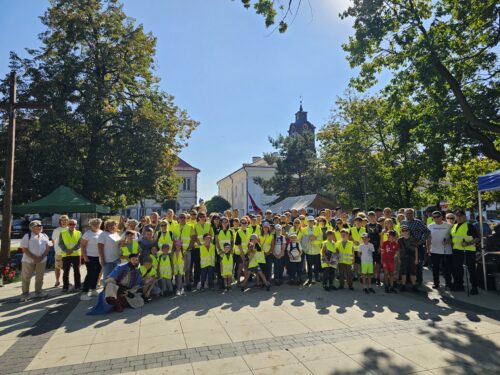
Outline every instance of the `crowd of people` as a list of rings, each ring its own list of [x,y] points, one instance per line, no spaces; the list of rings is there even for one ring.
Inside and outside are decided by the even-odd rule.
[[[236,287],[243,292],[250,286],[269,290],[286,282],[292,285],[321,284],[325,291],[344,289],[353,290],[358,280],[364,293],[376,293],[377,289],[391,294],[408,290],[417,291],[422,282],[422,269],[425,261],[433,270],[434,289],[441,288],[441,275],[445,282],[444,287],[456,291],[464,291],[464,264],[468,270],[472,295],[478,294],[478,282],[476,274],[476,247],[480,239],[476,227],[467,222],[464,210],[445,213],[438,210],[428,210],[426,223],[416,218],[413,208],[400,209],[394,214],[390,208],[372,210],[366,213],[357,208],[350,213],[339,208],[321,210],[317,216],[307,215],[305,210],[292,210],[279,214],[267,211],[262,215],[240,215],[237,209],[208,215],[203,209],[176,214],[170,209],[162,219],[157,212],[144,217],[139,221],[131,219],[119,223],[113,220],[90,219],[88,229],[83,233],[77,229],[77,222],[65,215],[60,216],[59,227],[51,234],[55,252],[56,288],[59,284],[62,269],[62,292],[79,292],[83,301],[99,295],[100,311],[121,311],[126,307],[137,307],[158,298],[185,294],[192,291],[219,290],[225,293]],[[31,277],[35,274],[35,296],[45,297],[42,287],[47,255],[50,247],[49,238],[42,231],[41,223],[35,220],[30,223],[30,233],[23,237],[21,247],[24,253],[22,261],[22,301],[28,300]],[[81,283],[80,266],[82,260],[87,270],[85,278]],[[102,293],[96,292],[101,278],[104,286]],[[69,290],[71,270],[74,278],[73,288]]]

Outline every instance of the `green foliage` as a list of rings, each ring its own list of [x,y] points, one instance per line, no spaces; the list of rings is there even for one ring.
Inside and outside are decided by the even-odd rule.
[[[264,158],[268,164],[276,166],[276,173],[271,179],[257,178],[254,179],[257,184],[261,186],[266,194],[271,195],[277,195],[275,202],[290,196],[294,196],[324,192],[328,189],[327,176],[324,171],[320,162],[317,158],[314,143],[314,134],[311,132],[305,132],[301,135],[287,136],[280,135],[275,139],[269,138],[270,143],[277,152],[264,154]]]
[[[374,85],[378,74],[385,68],[392,73],[392,78],[386,90],[391,93],[393,100],[410,97],[413,101],[426,103],[436,117],[445,112],[451,115],[447,131],[454,133],[458,144],[463,148],[470,148],[473,153],[478,151],[492,159],[500,161],[500,150],[497,141],[500,130],[498,111],[498,86],[499,80],[497,50],[500,32],[498,1],[492,0],[408,0],[368,1],[356,0],[341,16],[354,18],[355,33],[343,47],[349,53],[348,60],[352,67],[361,67],[359,75],[351,81],[352,86],[362,91]],[[434,131],[435,124],[431,124],[430,131]]]
[[[117,208],[136,202],[143,197],[154,197],[161,200],[175,197],[179,182],[173,170],[178,152],[186,143],[197,123],[189,118],[186,112],[174,105],[172,96],[162,91],[158,85],[159,80],[154,74],[155,37],[126,17],[118,0],[51,0],[50,7],[40,19],[47,29],[39,36],[43,46],[38,50],[28,49],[29,58],[23,59],[11,52],[11,67],[19,72],[19,100],[32,98],[52,105],[52,111],[35,111],[19,114],[20,118],[37,116],[38,120],[28,124],[19,121],[14,198],[16,203],[37,199],[61,184],[72,187],[90,199]],[[0,88],[3,95],[8,95],[5,80]],[[0,159],[5,160],[4,147],[0,147]],[[0,140],[5,146],[5,133]]]
[[[221,213],[226,210],[231,208],[231,205],[227,200],[220,196],[216,195],[206,202],[205,203],[207,210],[207,212],[212,213],[216,212]]]

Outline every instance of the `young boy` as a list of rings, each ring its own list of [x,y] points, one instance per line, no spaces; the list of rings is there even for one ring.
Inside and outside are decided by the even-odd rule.
[[[350,290],[354,290],[353,285],[353,272],[352,270],[354,262],[354,247],[353,242],[349,240],[349,229],[341,229],[341,241],[337,241],[335,245],[335,249],[339,254],[339,273],[340,289],[344,288],[345,279],[347,283]]]
[[[162,243],[162,250],[158,258],[159,276],[158,282],[160,289],[160,295],[165,296],[163,297],[171,296],[173,291],[172,278],[173,270],[173,266],[171,261],[170,252],[170,245],[167,243]]]
[[[228,292],[231,288],[233,268],[233,257],[230,243],[225,243],[223,247],[223,251],[220,255],[221,259],[220,263],[221,271],[221,275],[224,281],[225,292]]]
[[[302,282],[301,278],[301,274],[302,248],[300,244],[297,240],[297,233],[290,233],[289,236],[290,241],[286,247],[286,253],[288,254],[289,262],[290,283],[293,284],[300,285]]]
[[[361,235],[362,243],[358,249],[360,255],[361,265],[361,275],[363,286],[363,290],[366,294],[370,293],[375,293],[375,290],[371,286],[373,274],[374,267],[373,262],[373,254],[375,250],[373,244],[369,243],[369,237],[368,233],[364,233]]]
[[[409,227],[406,225],[401,225],[401,237],[398,239],[398,243],[400,251],[400,262],[401,284],[400,291],[404,292],[406,283],[406,276],[409,275],[411,280],[412,288],[413,292],[418,292],[418,288],[416,284],[416,267],[418,263],[418,243],[415,238],[410,236]]]
[[[399,252],[399,246],[397,240],[397,234],[393,229],[388,232],[388,239],[382,243],[381,251],[382,263],[384,271],[384,275],[385,293],[395,292],[394,285],[395,258],[398,258]]]
[[[186,263],[185,255],[182,249],[182,240],[179,239],[174,241],[174,251],[172,255],[173,274],[175,278],[176,295],[180,296],[184,294],[183,280],[185,273],[185,261]]]
[[[208,278],[208,285],[210,289],[213,289],[213,277],[215,266],[215,246],[212,242],[212,237],[210,233],[205,233],[203,236],[203,243],[200,247],[200,256],[201,278],[201,286],[200,290],[204,291],[207,280]]]
[[[142,280],[142,292],[143,298],[145,303],[149,303],[151,294],[157,294],[153,291],[155,284],[157,276],[157,270],[153,267],[153,263],[151,258],[152,257],[148,256],[143,259],[143,264],[139,268]]]
[[[338,253],[335,249],[335,234],[333,230],[328,230],[326,233],[327,239],[323,242],[321,250],[321,254],[323,273],[323,288],[327,291],[336,290],[334,283],[335,271],[337,267],[338,259]]]
[[[243,293],[247,285],[247,281],[253,273],[257,278],[257,282],[261,280],[266,287],[266,290],[269,291],[270,289],[270,284],[267,280],[259,265],[258,260],[259,260],[258,253],[255,242],[249,242],[248,247],[248,254],[249,260],[248,269],[245,273],[245,277],[242,283],[241,290]]]

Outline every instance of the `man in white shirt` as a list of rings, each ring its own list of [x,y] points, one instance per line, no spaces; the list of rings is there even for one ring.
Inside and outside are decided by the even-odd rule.
[[[45,269],[46,267],[47,255],[49,251],[49,239],[47,235],[42,232],[42,226],[40,221],[36,220],[29,223],[30,233],[25,234],[21,242],[21,247],[23,252],[21,277],[22,279],[22,295],[20,301],[25,303],[29,298],[29,292],[30,282],[34,272],[35,274],[35,294],[37,298],[42,298],[47,296],[47,294],[42,292],[42,288]]]
[[[446,288],[450,288],[452,284],[451,281],[452,256],[451,237],[451,225],[443,221],[443,217],[440,211],[434,211],[432,214],[433,223],[427,226],[431,233],[426,241],[428,254],[431,255],[433,271],[434,289],[438,289],[440,286],[440,273],[441,265],[443,265],[443,270]]]
[[[56,282],[54,287],[59,287],[60,283],[61,270],[63,266],[62,251],[59,245],[59,239],[61,232],[68,229],[69,217],[66,215],[61,215],[59,218],[59,227],[55,228],[52,234],[52,240],[55,252],[55,261],[54,265]]]

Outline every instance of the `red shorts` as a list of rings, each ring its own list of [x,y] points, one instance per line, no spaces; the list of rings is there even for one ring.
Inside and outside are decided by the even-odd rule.
[[[390,273],[394,273],[395,269],[395,263],[393,262],[384,262],[383,265],[383,269]]]

